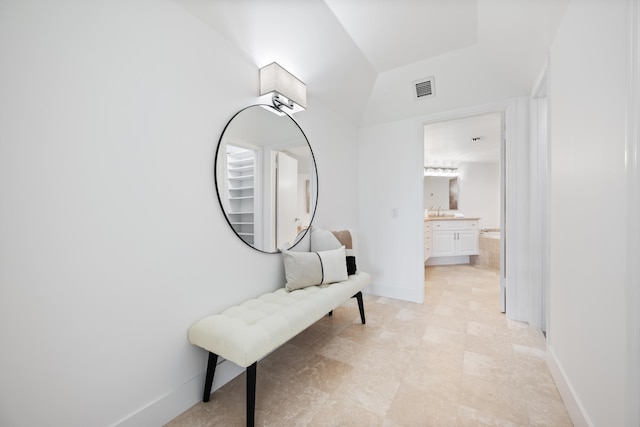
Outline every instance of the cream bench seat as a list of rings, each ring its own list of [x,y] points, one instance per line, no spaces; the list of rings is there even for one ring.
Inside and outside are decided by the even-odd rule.
[[[347,280],[327,285],[312,286],[292,291],[281,288],[227,309],[221,313],[205,317],[191,326],[188,333],[189,342],[209,351],[209,357],[205,382],[203,401],[209,401],[218,355],[242,367],[247,368],[247,425],[254,425],[256,365],[259,360],[338,307],[351,297],[357,298],[362,324],[366,324],[361,290],[371,282],[369,273],[359,272],[350,276]]]

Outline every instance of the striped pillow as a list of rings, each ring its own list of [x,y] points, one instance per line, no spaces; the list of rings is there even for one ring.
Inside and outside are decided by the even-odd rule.
[[[316,285],[327,284],[347,280],[348,276],[345,261],[345,249],[342,245],[340,248],[326,251],[310,252],[301,252],[282,250],[286,281],[286,289],[290,291]]]
[[[314,252],[335,249],[341,246],[345,247],[345,260],[348,275],[356,274],[357,270],[355,253],[353,249],[351,234],[349,230],[333,231],[324,230],[314,226],[311,231],[310,236],[311,243],[310,246],[310,250]]]

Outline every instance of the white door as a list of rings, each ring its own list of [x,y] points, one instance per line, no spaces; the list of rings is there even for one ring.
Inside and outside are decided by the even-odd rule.
[[[297,160],[283,152],[279,152],[277,162],[277,203],[276,201],[277,247],[279,248],[286,243],[293,243],[297,233],[297,225],[296,221],[297,207],[297,185],[298,167]]]

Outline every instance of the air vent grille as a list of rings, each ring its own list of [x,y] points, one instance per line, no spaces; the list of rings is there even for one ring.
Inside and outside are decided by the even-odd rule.
[[[435,96],[434,77],[430,77],[413,82],[414,86],[415,92],[414,92],[416,99],[422,99]]]

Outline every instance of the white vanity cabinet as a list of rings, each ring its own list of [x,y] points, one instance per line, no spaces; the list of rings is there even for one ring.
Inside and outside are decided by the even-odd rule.
[[[479,240],[478,219],[444,219],[440,220],[426,221],[431,223],[431,257],[448,257],[477,255],[479,252]]]

